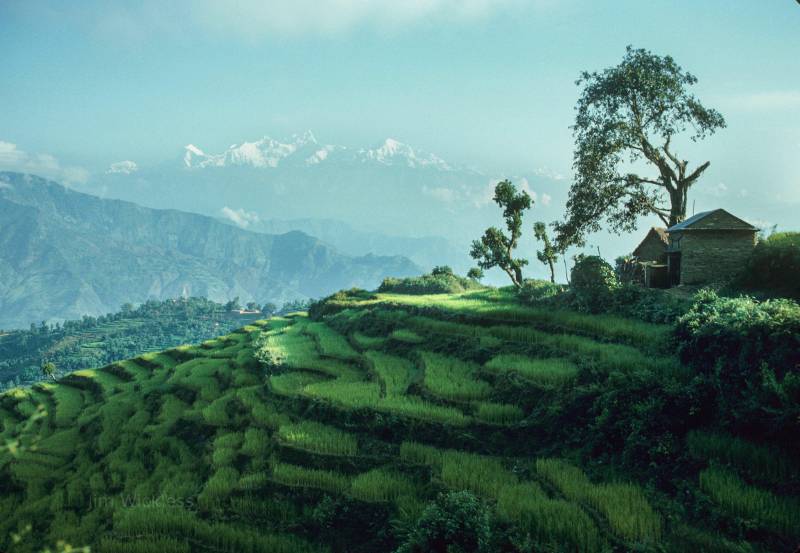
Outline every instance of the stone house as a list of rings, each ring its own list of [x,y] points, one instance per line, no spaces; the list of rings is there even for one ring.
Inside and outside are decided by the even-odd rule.
[[[725,280],[732,277],[741,270],[751,254],[756,242],[758,229],[752,225],[721,208],[710,211],[699,213],[667,229],[669,241],[667,249],[667,270],[670,285],[693,285]]]
[[[643,268],[643,283],[649,287],[668,287],[678,285],[695,285],[726,280],[739,272],[755,247],[757,228],[721,208],[696,214],[682,222],[666,229],[654,227],[632,253]]]

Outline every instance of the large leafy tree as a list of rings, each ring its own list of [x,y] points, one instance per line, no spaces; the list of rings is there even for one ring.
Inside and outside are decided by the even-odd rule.
[[[698,79],[684,70],[669,56],[662,56],[628,46],[625,57],[620,64],[600,72],[583,72],[577,82],[582,89],[573,130],[576,146],[573,165],[575,179],[570,191],[565,221],[556,225],[558,242],[563,246],[582,245],[586,234],[600,229],[604,219],[615,232],[634,231],[639,216],[656,215],[667,225],[673,225],[685,219],[688,191],[710,165],[709,160],[692,168],[672,147],[672,138],[685,132],[692,141],[705,138],[726,125],[724,119],[716,110],[704,107],[688,90]]]
[[[494,200],[503,210],[503,214],[508,232],[508,236],[496,227],[491,227],[485,231],[480,240],[473,241],[470,254],[476,261],[482,270],[498,267],[508,274],[514,285],[518,287],[522,285],[522,267],[529,263],[525,258],[513,258],[513,251],[517,246],[522,230],[522,220],[523,212],[531,207],[532,201],[528,193],[524,191],[517,191],[516,187],[507,179],[498,183],[495,188]]]

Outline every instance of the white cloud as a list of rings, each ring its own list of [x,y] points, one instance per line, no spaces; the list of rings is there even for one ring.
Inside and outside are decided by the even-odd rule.
[[[76,166],[62,166],[58,159],[48,153],[29,153],[19,148],[16,144],[0,140],[0,169],[29,173],[61,181],[65,184],[84,183],[89,179],[89,173],[86,169]]]
[[[545,193],[543,193],[541,197],[541,202],[543,206],[548,206],[551,204],[552,198],[549,194]]]
[[[130,174],[138,171],[138,165],[134,162],[130,160],[125,160],[118,162],[112,163],[106,173],[117,174]]]
[[[800,109],[800,91],[790,90],[782,91],[768,91],[734,96],[729,99],[731,106],[735,108],[752,111],[779,110]]]
[[[227,206],[222,208],[221,212],[223,216],[241,228],[247,228],[252,224],[257,223],[261,220],[257,213],[247,211],[242,208],[235,210]]]

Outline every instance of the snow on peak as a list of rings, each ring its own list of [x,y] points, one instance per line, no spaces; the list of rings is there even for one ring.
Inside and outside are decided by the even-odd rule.
[[[392,138],[387,138],[381,146],[375,149],[365,150],[360,151],[363,157],[363,161],[373,161],[387,165],[405,165],[412,168],[419,168],[428,167],[437,168],[443,170],[451,170],[450,166],[443,160],[436,155],[414,150],[411,146]]]
[[[285,141],[280,141],[267,136],[255,141],[232,144],[224,152],[217,154],[207,154],[192,144],[185,146],[184,164],[189,168],[241,166],[257,168],[276,168],[291,157],[290,163],[295,164],[299,163],[308,166],[317,165],[324,162],[331,163],[331,157],[335,155],[337,160],[347,162],[368,162],[394,166],[403,166],[413,168],[434,168],[442,170],[452,169],[446,162],[437,156],[419,151],[404,143],[392,138],[387,138],[382,145],[374,149],[349,150],[343,146],[318,143],[311,129],[300,134],[295,134]]]

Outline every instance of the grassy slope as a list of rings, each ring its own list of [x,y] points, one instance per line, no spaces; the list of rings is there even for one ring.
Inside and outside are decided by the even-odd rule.
[[[663,375],[684,375],[676,361],[665,353],[666,328],[615,318],[544,311],[517,305],[501,292],[487,291],[449,296],[378,295],[377,299],[346,302],[341,312],[314,323],[302,314],[259,323],[224,337],[73,374],[60,381],[0,395],[0,551],[36,551],[61,539],[102,552],[241,551],[389,551],[398,543],[395,528],[413,521],[427,502],[443,489],[469,489],[489,501],[507,524],[529,534],[535,542],[567,551],[641,550],[752,551],[752,545],[739,541],[743,520],[757,549],[790,542],[793,516],[800,512],[796,500],[773,494],[775,475],[792,477],[791,465],[746,443],[726,448],[725,436],[693,433],[689,451],[697,460],[697,472],[687,484],[708,508],[651,488],[612,468],[580,467],[572,445],[546,443],[537,424],[537,403],[573,387],[603,382],[609,373],[649,369]],[[14,546],[10,538],[31,523],[32,529]],[[701,528],[724,528],[727,536]],[[746,464],[737,477],[737,460]]]

